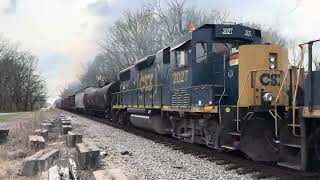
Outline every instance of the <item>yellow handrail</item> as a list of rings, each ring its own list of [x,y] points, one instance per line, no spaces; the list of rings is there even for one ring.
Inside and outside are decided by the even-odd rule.
[[[254,71],[249,71],[248,73],[244,84],[239,95],[237,103],[237,122],[236,120],[237,124],[237,132],[240,132],[239,123],[240,122],[239,117],[239,102],[241,98],[244,91],[246,85],[249,78],[249,75]]]
[[[298,136],[299,136],[296,132],[296,128],[295,130],[296,124],[296,116],[295,112],[296,106],[296,100],[297,92],[299,84],[300,77],[302,66],[303,68],[304,57],[304,53],[303,48],[300,44],[301,52],[301,59],[298,65],[298,73],[295,87],[294,91],[294,95],[292,101],[292,127],[293,135]],[[277,125],[278,118],[277,113],[277,105],[279,97],[288,74],[289,70],[290,69],[288,69],[282,83],[275,101],[275,113],[276,115],[274,116],[275,122],[275,133],[276,137],[278,136]]]
[[[278,115],[277,110],[277,103],[279,99],[280,95],[281,92],[283,87],[289,71],[289,68],[286,72],[285,76],[281,84],[279,91],[275,100],[275,116],[273,116],[275,121],[275,136],[278,137],[278,118],[277,113]]]

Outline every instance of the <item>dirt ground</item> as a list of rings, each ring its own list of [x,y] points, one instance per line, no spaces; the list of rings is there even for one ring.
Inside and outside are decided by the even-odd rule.
[[[23,158],[24,158],[33,154],[28,147],[28,136],[32,134],[35,130],[40,128],[40,123],[47,119],[57,117],[59,111],[51,109],[53,110],[30,112],[26,112],[20,113],[4,116],[0,119],[0,128],[9,128],[9,134],[8,139],[6,143],[0,144],[0,180],[7,179],[39,179],[39,177],[29,178],[19,176],[21,165]],[[53,142],[57,140],[50,139],[48,143],[49,146],[59,146],[59,142]],[[53,144],[49,144],[52,142]]]

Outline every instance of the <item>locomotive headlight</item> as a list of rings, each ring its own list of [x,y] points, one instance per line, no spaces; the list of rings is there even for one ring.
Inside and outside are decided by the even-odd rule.
[[[270,93],[265,93],[263,96],[263,100],[266,102],[271,102],[273,98],[272,94]]]
[[[277,58],[273,55],[270,55],[269,60],[271,63],[275,63],[276,59]]]
[[[269,69],[275,69],[275,63],[270,63],[269,67],[271,68]]]
[[[277,54],[275,53],[270,53],[269,56],[269,68],[271,69],[275,69],[276,68],[277,58]]]

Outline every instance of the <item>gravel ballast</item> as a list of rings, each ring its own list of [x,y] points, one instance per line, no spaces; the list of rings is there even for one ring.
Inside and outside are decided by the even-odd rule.
[[[139,136],[134,135],[113,127],[93,121],[83,117],[75,116],[73,123],[74,127],[97,146],[107,153],[106,157],[103,161],[104,168],[108,169],[117,168],[124,170],[127,176],[131,177],[133,179],[209,179],[253,179],[250,174],[244,175],[239,175],[233,170],[229,171],[225,170],[226,165],[218,165],[207,160],[198,158],[192,155],[183,153]]]

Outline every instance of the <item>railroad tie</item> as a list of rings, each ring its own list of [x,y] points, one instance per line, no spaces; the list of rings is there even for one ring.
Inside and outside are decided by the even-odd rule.
[[[219,160],[214,162],[218,165],[223,165],[230,164],[230,163],[224,160]]]
[[[259,172],[258,172],[254,174],[253,173],[252,177],[258,179],[263,179],[271,177],[272,176],[265,173]]]
[[[231,164],[229,165],[224,169],[228,171],[233,170],[240,168],[238,165],[234,164]]]
[[[251,169],[238,168],[237,170],[236,168],[236,172],[240,175],[242,175],[257,172],[255,170]]]
[[[201,159],[206,158],[209,156],[205,154],[200,154],[196,156]]]

